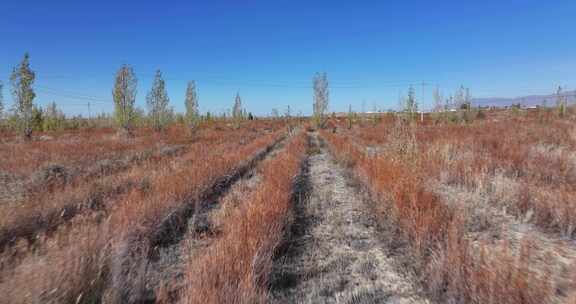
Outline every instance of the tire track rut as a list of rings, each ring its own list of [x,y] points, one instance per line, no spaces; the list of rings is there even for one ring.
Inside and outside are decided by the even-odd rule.
[[[370,215],[370,209],[364,197],[348,178],[344,169],[340,167],[321,144],[317,134],[313,133],[311,137],[313,154],[309,158],[309,198],[296,207],[296,225],[286,253],[277,263],[272,284],[272,303],[429,303],[418,296],[418,292],[410,281],[395,271],[394,261],[388,257],[378,236],[376,220]]]
[[[151,254],[145,261],[144,271],[141,275],[141,293],[133,303],[155,303],[160,299],[166,299],[170,302],[176,302],[179,297],[178,293],[182,287],[183,271],[182,266],[190,255],[196,254],[204,249],[212,243],[213,239],[219,235],[219,223],[215,222],[216,213],[222,209],[223,204],[230,200],[234,201],[236,195],[241,195],[246,188],[253,188],[258,185],[261,177],[258,173],[259,166],[264,162],[275,157],[284,146],[287,139],[282,137],[262,152],[232,176],[227,177],[216,185],[211,193],[203,198],[195,204],[185,205],[173,214],[174,219],[168,219],[160,231],[158,239],[163,241],[155,241]],[[225,206],[230,209],[234,206]]]

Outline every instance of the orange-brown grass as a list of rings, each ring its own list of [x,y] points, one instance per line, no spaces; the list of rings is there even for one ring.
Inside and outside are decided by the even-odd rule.
[[[121,202],[130,191],[147,191],[150,183],[150,176],[157,174],[163,170],[171,170],[194,160],[203,146],[210,145],[217,150],[218,146],[207,143],[199,143],[191,146],[187,153],[175,159],[167,158],[150,160],[124,173],[105,177],[94,182],[68,188],[63,191],[49,194],[34,201],[22,203],[17,207],[13,205],[5,205],[0,208],[0,214],[4,214],[0,223],[0,248],[2,252],[0,256],[0,270],[8,266],[13,267],[31,251],[38,253],[44,250],[43,245],[54,232],[63,233],[56,228],[61,225],[67,223],[77,216],[93,213],[99,218],[105,217],[116,204]],[[16,244],[20,245],[12,248]]]
[[[323,137],[327,139],[334,154],[351,166],[356,175],[376,198],[375,208],[380,219],[395,228],[398,236],[409,244],[409,253],[413,269],[422,276],[422,281],[432,296],[443,301],[454,301],[458,303],[547,303],[553,295],[551,287],[547,279],[532,272],[525,259],[518,261],[504,246],[502,251],[481,250],[482,254],[476,254],[479,248],[467,239],[464,224],[464,215],[457,209],[443,203],[437,195],[427,189],[425,182],[431,174],[423,171],[425,161],[418,156],[409,157],[392,153],[369,156],[345,138],[324,131]],[[492,245],[487,249],[495,249]]]
[[[547,231],[553,231],[572,238],[576,232],[576,209],[571,199],[576,195],[576,130],[569,121],[558,119],[550,119],[545,122],[528,117],[496,121],[481,121],[466,125],[452,124],[444,125],[418,125],[415,132],[419,149],[422,156],[428,158],[422,163],[427,167],[423,171],[432,178],[441,178],[448,184],[461,185],[473,190],[479,187],[481,183],[490,183],[494,176],[500,174],[517,181],[522,185],[522,196],[514,200],[515,206],[507,206],[509,211],[523,218],[529,213],[533,223]],[[382,124],[375,127],[357,128],[350,133],[358,144],[385,148],[387,144],[391,124]]]
[[[21,176],[29,176],[37,169],[47,164],[56,163],[69,166],[79,167],[86,166],[99,160],[109,158],[124,152],[144,147],[150,147],[159,141],[159,136],[154,134],[136,137],[132,140],[123,140],[118,138],[107,130],[101,130],[101,132],[86,132],[80,133],[76,132],[68,134],[62,135],[54,139],[0,144],[0,156],[4,160],[0,165],[0,170]]]
[[[224,145],[218,148],[211,145],[202,145],[198,153],[192,161],[181,164],[170,170],[163,170],[149,177],[149,186],[146,191],[132,191],[112,208],[108,217],[104,219],[94,220],[88,215],[75,218],[70,225],[59,227],[55,238],[48,239],[45,250],[39,255],[29,255],[14,269],[4,271],[1,276],[0,293],[8,303],[28,303],[33,302],[52,303],[73,302],[90,303],[94,301],[101,301],[103,297],[112,302],[124,302],[130,299],[130,294],[139,292],[130,283],[137,280],[137,276],[145,265],[157,231],[166,218],[184,205],[193,204],[214,187],[222,177],[231,175],[278,138],[281,134],[277,132],[273,134],[263,136],[251,143]],[[28,279],[31,283],[25,284]]]
[[[177,144],[185,144],[193,140],[211,140],[222,141],[233,128],[224,122],[212,122],[202,124],[193,136],[184,125],[173,125],[160,134],[148,128],[134,129],[134,138],[128,139],[117,136],[116,130],[108,128],[73,130],[62,132],[45,134],[50,139],[42,139],[30,141],[12,141],[0,142],[0,158],[4,161],[0,162],[0,172],[6,172],[21,177],[28,177],[39,168],[49,164],[57,164],[72,168],[83,168],[99,160],[116,157],[123,153],[140,150],[158,145]],[[258,132],[258,130],[278,130],[285,124],[281,121],[271,121],[261,120],[244,122],[241,128],[247,132]]]
[[[289,221],[294,182],[294,178],[299,174],[299,169],[306,149],[304,135],[302,134],[289,143],[285,150],[264,165],[262,169],[262,181],[255,190],[249,192],[240,204],[225,220],[222,236],[200,255],[188,261],[185,272],[186,287],[181,296],[181,303],[266,303],[268,278],[272,268],[272,259]]]
[[[24,237],[33,242],[38,232],[52,230],[76,215],[80,212],[89,212],[93,210],[103,211],[120,195],[127,192],[135,186],[145,187],[149,176],[158,170],[170,164],[172,158],[158,156],[149,159],[144,163],[123,174],[118,174],[99,179],[92,183],[85,182],[78,185],[68,185],[60,191],[31,196],[25,201],[15,204],[5,204],[0,207],[0,250],[9,244],[17,241],[19,237]],[[176,159],[177,162],[191,161],[208,146],[214,147],[217,143],[204,140],[196,142],[189,147],[187,153]],[[226,145],[238,145],[244,142],[253,140],[262,134],[254,132],[246,132],[242,130],[227,132],[234,135],[226,135]]]
[[[426,140],[453,146],[455,155],[469,155],[455,161],[443,161],[436,164],[441,167],[434,172],[446,172],[450,182],[466,186],[472,189],[479,187],[481,183],[489,183],[496,175],[501,174],[521,184],[521,196],[512,202],[516,205],[508,206],[508,210],[522,218],[531,213],[532,223],[549,231],[555,231],[569,237],[574,237],[576,221],[576,210],[572,199],[576,194],[576,164],[574,154],[575,145],[574,128],[561,121],[555,121],[544,124],[528,121],[510,121],[507,125],[494,123],[468,127],[460,127],[460,130],[444,130],[444,135],[451,140],[438,140],[442,135],[432,135]]]

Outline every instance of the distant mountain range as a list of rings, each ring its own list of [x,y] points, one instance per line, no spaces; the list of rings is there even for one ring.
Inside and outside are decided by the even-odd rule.
[[[548,95],[532,95],[520,97],[508,98],[491,97],[489,98],[476,98],[472,99],[473,105],[478,106],[491,106],[502,107],[509,106],[513,104],[520,104],[526,107],[541,105],[546,101],[547,106],[552,106],[556,105],[557,96],[554,94],[550,94]],[[567,99],[569,104],[576,103],[576,90],[572,91],[568,91],[562,93]]]

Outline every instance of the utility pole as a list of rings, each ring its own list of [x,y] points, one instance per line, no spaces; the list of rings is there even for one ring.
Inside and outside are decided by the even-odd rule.
[[[88,113],[88,119],[91,119],[91,113],[90,102],[87,103]]]

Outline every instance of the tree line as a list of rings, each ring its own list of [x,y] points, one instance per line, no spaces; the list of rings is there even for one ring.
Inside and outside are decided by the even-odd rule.
[[[231,120],[234,127],[238,128],[242,120],[252,120],[256,118],[242,106],[242,99],[239,93],[236,94],[231,112],[229,116],[225,113],[219,116],[213,115],[209,112],[202,116],[199,111],[199,101],[196,82],[192,80],[187,83],[184,101],[185,114],[176,114],[171,106],[164,78],[160,70],[156,71],[152,85],[146,96],[147,113],[135,105],[138,80],[132,67],[124,63],[115,74],[112,92],[114,110],[112,115],[102,113],[88,119],[78,116],[68,117],[60,110],[55,102],[50,102],[44,109],[34,103],[36,96],[33,86],[36,79],[36,74],[30,66],[30,57],[27,52],[21,61],[13,70],[10,77],[11,91],[14,103],[10,111],[5,110],[3,95],[3,83],[0,81],[0,128],[6,128],[15,130],[25,139],[30,140],[33,132],[72,129],[95,126],[116,126],[121,133],[130,136],[134,128],[142,126],[149,126],[157,132],[161,132],[171,123],[176,122],[186,124],[192,133],[196,130],[201,121],[208,121],[216,119],[222,119]],[[316,73],[313,79],[313,118],[318,127],[322,127],[326,123],[329,99],[328,82],[327,73]],[[280,118],[279,111],[272,109],[272,118]],[[284,118],[291,118],[289,105]]]
[[[187,83],[184,100],[185,114],[175,113],[171,106],[164,78],[160,70],[156,71],[152,85],[146,96],[146,112],[135,105],[138,81],[132,67],[127,64],[122,65],[115,74],[112,92],[114,110],[112,115],[102,113],[88,119],[78,116],[68,117],[58,107],[55,102],[50,102],[44,109],[34,103],[36,96],[33,86],[36,79],[36,74],[30,66],[30,57],[27,52],[21,61],[13,70],[10,77],[11,91],[14,102],[13,107],[8,111],[5,106],[3,92],[4,85],[0,80],[0,128],[16,130],[25,139],[30,140],[33,132],[61,130],[95,126],[116,126],[123,134],[130,135],[135,127],[148,126],[160,133],[170,124],[175,122],[186,124],[192,133],[197,129],[201,121],[209,121],[217,119],[232,119],[234,126],[238,127],[242,120],[254,119],[254,116],[242,107],[242,102],[239,92],[235,97],[231,115],[227,117],[226,113],[218,116],[207,112],[204,116],[199,113],[199,100],[196,83],[193,79]]]
[[[201,122],[217,119],[231,120],[233,127],[238,128],[242,120],[251,120],[255,117],[243,108],[241,95],[237,93],[230,113],[216,116],[208,112],[204,115],[200,114],[196,82],[192,80],[187,83],[184,100],[185,114],[175,113],[170,101],[162,72],[157,70],[151,87],[146,96],[146,104],[147,112],[135,106],[138,80],[132,67],[127,64],[122,65],[115,74],[112,92],[114,110],[112,115],[103,113],[87,119],[80,116],[68,117],[57,106],[55,102],[51,102],[44,108],[37,106],[34,102],[36,96],[33,87],[37,74],[30,68],[30,57],[27,52],[21,61],[13,70],[10,77],[10,82],[14,105],[10,110],[6,110],[3,97],[3,83],[0,81],[0,129],[9,128],[18,131],[24,139],[30,139],[34,131],[49,131],[96,126],[116,126],[122,134],[130,135],[135,127],[148,126],[158,132],[162,132],[170,124],[175,122],[187,125],[191,133],[195,132]],[[437,122],[469,122],[485,116],[481,108],[473,108],[470,89],[460,86],[455,94],[445,98],[438,87],[433,92],[434,105],[431,117]],[[314,74],[312,81],[313,107],[312,121],[317,128],[324,128],[329,119],[328,110],[330,97],[328,76],[326,72]],[[400,99],[400,110],[395,114],[404,120],[413,121],[424,114],[418,111],[418,103],[414,87],[410,86],[407,95]],[[557,98],[556,107],[559,117],[565,117],[568,113],[567,99],[559,87],[556,94]],[[358,117],[350,105],[348,116],[348,126],[350,129]],[[280,118],[278,110],[272,109],[272,118]],[[288,107],[284,118],[291,118],[290,107]],[[377,122],[381,118],[373,113],[373,121]]]

